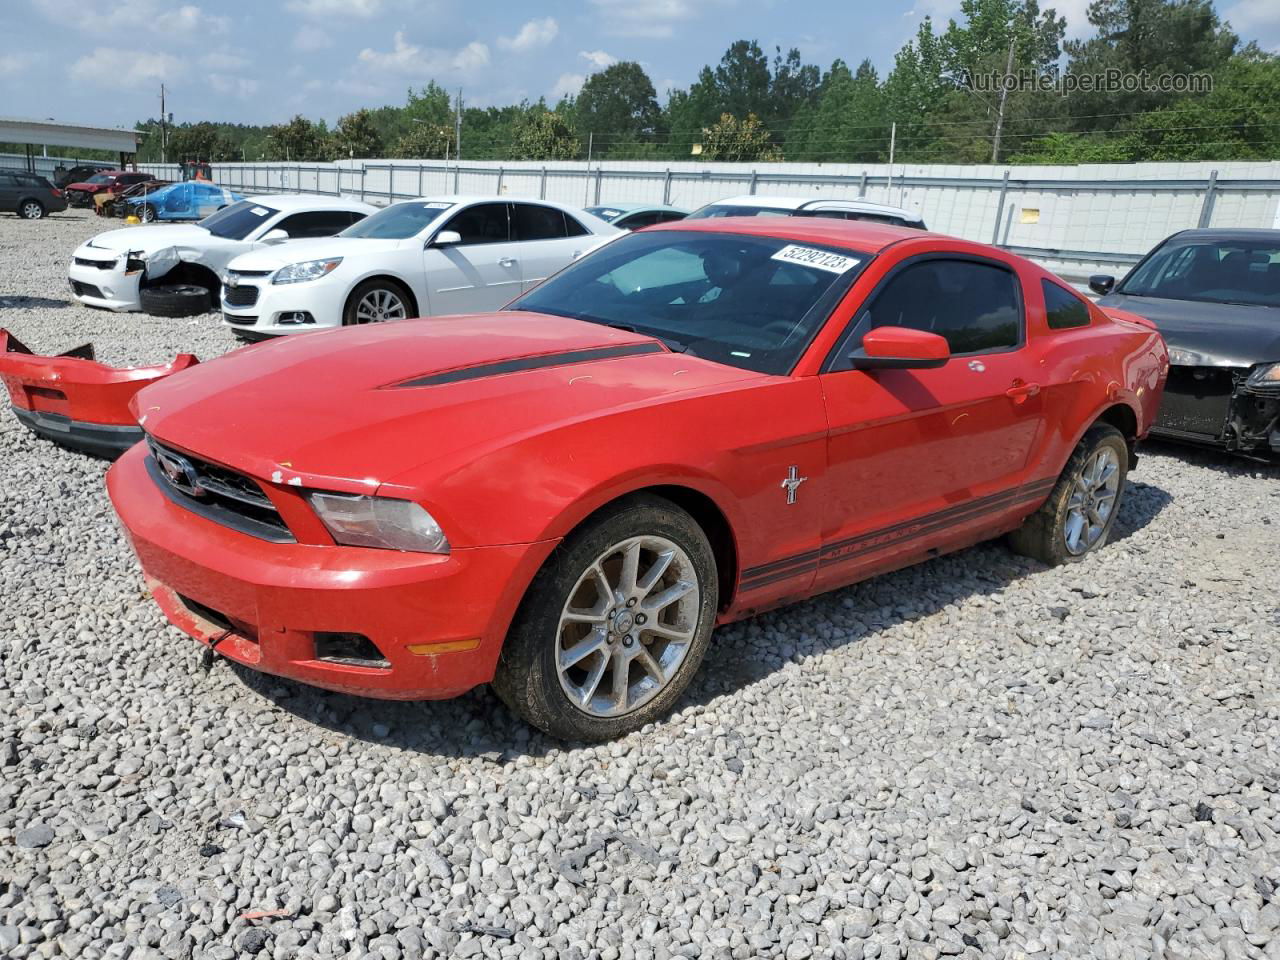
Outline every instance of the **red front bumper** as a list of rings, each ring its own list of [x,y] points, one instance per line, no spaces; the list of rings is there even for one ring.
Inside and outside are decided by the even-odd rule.
[[[195,514],[165,498],[145,468],[146,448],[141,444],[124,455],[107,473],[107,489],[141,562],[149,588],[171,622],[206,646],[213,642],[218,653],[254,669],[336,691],[386,699],[444,699],[491,680],[502,643],[523,591],[556,542],[458,550],[447,556],[350,547],[268,542],[236,531]],[[317,643],[327,636],[347,634],[368,637],[386,659],[386,667],[359,666],[318,658]]]

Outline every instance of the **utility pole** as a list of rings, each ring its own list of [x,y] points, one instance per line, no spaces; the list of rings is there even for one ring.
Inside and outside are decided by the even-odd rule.
[[[896,121],[891,123],[891,137],[888,162],[889,169],[888,174],[888,181],[886,193],[886,198],[891,199],[894,160],[896,141]]]
[[[461,138],[462,116],[463,101],[462,100],[462,87],[458,88],[455,124],[455,159],[460,161],[461,155]]]
[[[1001,85],[997,108],[997,114],[992,146],[991,161],[993,165],[999,162],[999,153],[1006,102],[1013,66],[1016,38],[1011,38],[1004,81]]]
[[[162,82],[160,95],[161,107],[161,163],[166,163],[167,132],[166,125],[165,94],[165,87]]]

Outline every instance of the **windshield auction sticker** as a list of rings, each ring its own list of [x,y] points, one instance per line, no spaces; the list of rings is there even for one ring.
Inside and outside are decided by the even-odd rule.
[[[857,265],[861,261],[857,258],[846,256],[815,248],[798,245],[787,245],[775,253],[771,259],[797,264],[839,274],[843,273]]]

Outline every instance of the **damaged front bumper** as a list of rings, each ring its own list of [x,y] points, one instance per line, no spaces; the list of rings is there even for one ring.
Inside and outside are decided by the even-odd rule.
[[[141,439],[143,433],[129,410],[129,402],[142,387],[198,363],[196,356],[182,353],[167,365],[115,368],[95,361],[91,343],[56,356],[36,355],[6,330],[0,327],[0,378],[8,393],[12,410],[21,423],[38,435],[66,447],[102,457],[115,458]]]
[[[140,288],[146,266],[139,253],[121,253],[85,244],[75,251],[68,269],[68,279],[74,298],[85,305],[120,311],[137,311],[141,309]]]
[[[1252,367],[1194,366],[1171,366],[1158,419],[1151,432],[1156,436],[1221,446],[1229,451],[1247,453],[1280,453],[1280,378],[1273,376],[1279,364],[1271,363]]]

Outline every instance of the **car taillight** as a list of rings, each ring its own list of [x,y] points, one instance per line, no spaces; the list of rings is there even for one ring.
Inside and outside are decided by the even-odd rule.
[[[56,198],[61,198],[63,195],[62,190],[58,188],[52,188],[52,195]]]

